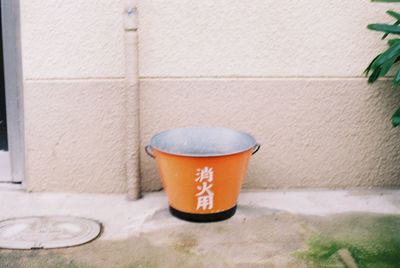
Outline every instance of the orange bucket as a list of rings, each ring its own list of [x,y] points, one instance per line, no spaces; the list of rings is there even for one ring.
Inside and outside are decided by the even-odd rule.
[[[246,133],[224,128],[183,128],[162,132],[152,137],[150,144],[145,147],[146,152],[152,157],[156,159],[157,166],[166,192],[169,200],[171,214],[181,219],[198,222],[206,222],[223,220],[229,218],[235,214],[237,200],[246,171],[250,156],[258,151],[260,147],[252,136]]]

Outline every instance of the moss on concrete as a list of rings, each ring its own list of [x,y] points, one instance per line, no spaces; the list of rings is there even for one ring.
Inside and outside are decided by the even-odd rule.
[[[321,230],[319,234],[313,236],[308,242],[308,249],[297,253],[296,255],[305,260],[310,266],[317,267],[347,267],[339,255],[338,251],[342,249],[347,249],[351,254],[354,260],[360,268],[371,268],[378,267],[385,268],[400,267],[400,216],[385,216],[358,214],[332,217],[329,221],[320,222]]]
[[[62,268],[90,268],[94,266],[92,266],[83,264],[66,258],[59,254],[49,251],[40,250],[22,251],[12,250],[14,251],[0,251],[0,267],[3,268],[55,268],[53,267]]]

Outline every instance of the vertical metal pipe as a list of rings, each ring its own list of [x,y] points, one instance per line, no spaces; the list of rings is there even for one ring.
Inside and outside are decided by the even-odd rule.
[[[125,50],[125,70],[126,96],[126,156],[127,192],[128,199],[135,200],[141,197],[141,192],[139,162],[140,143],[139,128],[139,90],[138,67],[138,23],[137,4],[135,0],[125,0],[124,24]]]

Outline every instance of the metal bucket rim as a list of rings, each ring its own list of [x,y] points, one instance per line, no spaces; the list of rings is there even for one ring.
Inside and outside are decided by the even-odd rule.
[[[163,153],[179,156],[192,157],[204,158],[205,157],[216,157],[232,155],[242,153],[248,151],[252,149],[256,149],[259,145],[256,141],[254,137],[249,133],[228,128],[216,127],[187,127],[183,128],[178,128],[166,130],[158,133],[153,136],[150,141],[150,147]],[[239,150],[234,150],[224,153],[210,153],[204,154],[186,153],[182,153],[174,151],[161,149],[160,147],[155,145],[155,141],[163,135],[167,135],[165,134],[170,133],[181,131],[190,131],[190,130],[194,131],[198,130],[211,131],[223,131],[227,132],[234,133],[239,136],[240,135],[247,138],[249,142],[248,146]]]

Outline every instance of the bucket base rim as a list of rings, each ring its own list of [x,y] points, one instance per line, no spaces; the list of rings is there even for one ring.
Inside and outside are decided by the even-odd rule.
[[[176,209],[171,206],[169,206],[170,213],[174,216],[178,218],[186,221],[202,223],[209,222],[213,222],[222,221],[230,218],[235,214],[237,207],[237,205],[236,205],[230,209],[220,212],[216,213],[204,214],[198,214],[183,212]]]

